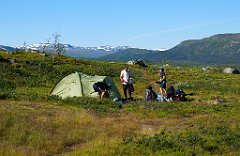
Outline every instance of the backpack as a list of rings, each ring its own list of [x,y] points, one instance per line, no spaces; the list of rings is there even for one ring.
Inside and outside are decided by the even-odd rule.
[[[129,86],[129,90],[130,92],[134,92],[135,91],[134,87],[132,83],[130,83]]]
[[[181,89],[178,89],[176,92],[176,100],[179,101],[187,101],[186,97],[186,93]]]

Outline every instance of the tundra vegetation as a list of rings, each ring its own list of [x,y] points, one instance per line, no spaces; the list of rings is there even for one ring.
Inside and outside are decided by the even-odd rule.
[[[50,55],[46,57],[38,54],[20,53],[9,55],[2,51],[0,55],[5,58],[15,58],[18,62],[11,64],[6,62],[0,63],[0,155],[85,155],[199,155],[240,155],[240,96],[240,75],[222,73],[222,67],[203,70],[199,67],[166,66],[165,70],[167,74],[167,84],[182,88],[187,93],[193,92],[197,94],[189,98],[191,102],[147,102],[143,101],[146,85],[151,84],[156,92],[159,92],[159,88],[155,81],[159,78],[158,70],[161,66],[150,65],[146,68],[137,66],[129,66],[132,72],[135,87],[134,98],[139,100],[122,104],[124,109],[119,109],[119,104],[109,99],[101,99],[86,97],[79,97],[60,99],[50,95],[51,90],[57,82],[70,73],[80,71],[92,75],[107,75],[112,77],[123,96],[119,76],[120,72],[126,64],[72,58],[61,56],[55,56],[53,60]]]

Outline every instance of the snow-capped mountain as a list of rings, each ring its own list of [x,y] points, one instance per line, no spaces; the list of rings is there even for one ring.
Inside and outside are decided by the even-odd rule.
[[[96,47],[87,47],[75,46],[68,44],[62,44],[64,47],[65,51],[65,55],[72,57],[85,58],[89,58],[94,59],[110,54],[117,52],[120,50],[124,50],[132,47],[127,46],[120,46],[114,47],[109,45]],[[19,50],[22,51],[30,51],[32,50],[42,52],[54,52],[54,44],[50,43],[40,43],[38,44],[31,44],[17,47],[13,47],[0,45],[0,50],[13,51]]]
[[[118,50],[122,49],[121,50],[130,48],[132,47],[126,46],[121,46],[115,47],[107,45],[106,46],[92,47],[87,47],[75,46],[68,44],[62,44],[64,47],[66,51],[77,50],[75,49],[82,50],[96,50],[94,51],[100,50],[108,52],[110,52]],[[51,52],[54,48],[54,44],[44,43],[40,43],[38,44],[32,44],[24,46],[18,47],[20,49],[30,49],[42,51],[44,48],[50,50]]]
[[[141,49],[139,48],[135,48],[127,46],[119,46],[115,47],[108,45],[104,46],[92,47],[86,47],[76,46],[68,44],[60,44],[64,47],[65,51],[65,55],[68,56],[78,58],[82,58],[97,59],[107,55],[110,55],[118,52],[122,52],[127,49]],[[17,47],[3,46],[0,45],[0,50],[13,51],[19,50],[22,51],[33,51],[31,50],[42,52],[54,52],[54,44],[52,43],[41,43],[37,44],[33,44],[21,46]]]
[[[16,48],[14,47],[8,46],[0,45],[0,50],[8,51],[11,52],[16,50]]]
[[[153,51],[166,51],[168,49],[164,48],[161,48],[157,49],[153,49]]]
[[[125,46],[121,46],[115,47],[107,45],[106,46],[92,47],[85,47],[75,46],[74,48],[68,49],[67,48],[66,54],[67,56],[74,57],[89,58],[96,59],[106,55],[112,54],[118,52],[120,50],[124,50],[129,48],[131,47]]]
[[[29,49],[41,51],[46,50],[46,49],[52,51],[54,50],[54,44],[46,43],[41,43],[37,44],[33,44],[17,47],[20,49]],[[67,50],[74,49],[75,47],[69,44],[61,44],[64,46],[65,50]]]

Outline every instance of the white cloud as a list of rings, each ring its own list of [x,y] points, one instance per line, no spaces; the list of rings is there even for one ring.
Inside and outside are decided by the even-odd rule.
[[[162,31],[150,33],[142,34],[128,38],[121,41],[120,40],[118,44],[127,44],[127,43],[139,40],[150,37],[157,36],[161,34],[169,33],[174,32],[182,31],[183,30],[187,30],[195,28],[209,26],[209,25],[224,24],[233,22],[238,21],[240,21],[240,18],[235,18],[231,19],[223,21],[219,21],[208,23],[204,23],[189,25],[181,27],[176,28],[168,29]]]

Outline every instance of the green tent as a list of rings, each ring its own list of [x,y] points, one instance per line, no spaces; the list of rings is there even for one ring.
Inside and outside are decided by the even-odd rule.
[[[114,99],[115,98],[121,98],[121,96],[113,81],[111,77],[105,76],[93,76],[87,75],[83,73],[79,72],[75,72],[63,78],[53,89],[51,93],[52,95],[56,95],[64,99],[64,98],[71,97],[79,97],[83,96],[98,97],[98,93],[94,91],[93,85],[94,83],[103,81],[104,82],[109,85],[109,90],[108,88],[110,98]]]

